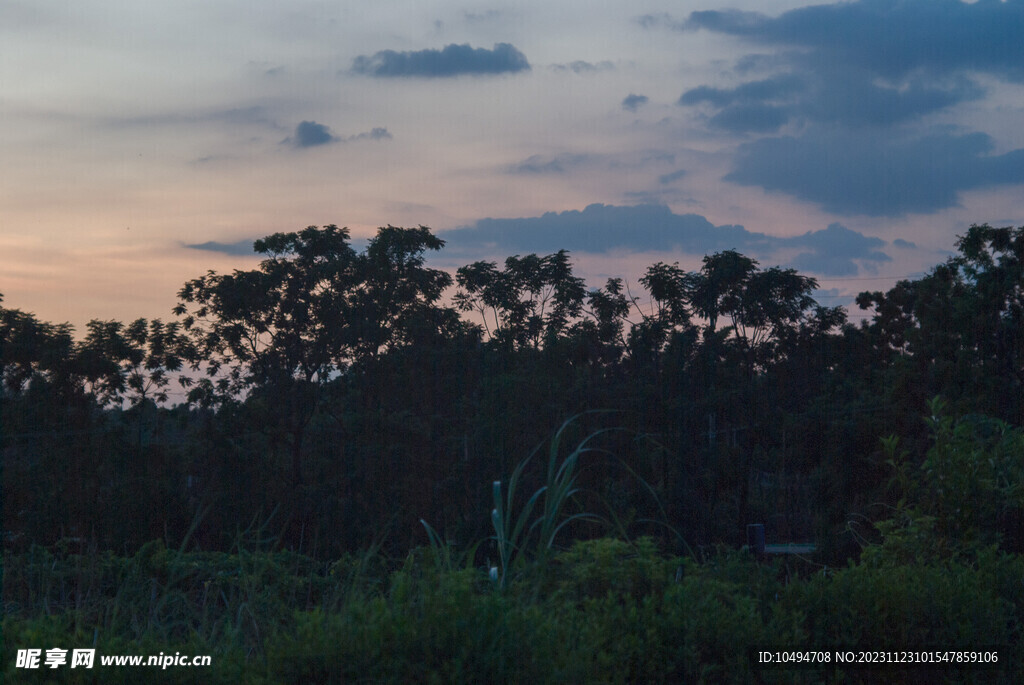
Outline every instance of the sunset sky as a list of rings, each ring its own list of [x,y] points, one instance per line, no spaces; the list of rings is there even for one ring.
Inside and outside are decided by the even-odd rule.
[[[204,1],[8,0],[0,5],[0,276],[3,304],[82,329],[88,319],[168,318],[183,282],[207,272],[255,267],[251,241],[271,233],[334,223],[365,239],[380,225],[430,226],[450,244],[432,263],[449,269],[480,259],[567,248],[592,286],[613,274],[636,280],[646,265],[662,259],[696,269],[703,254],[733,248],[769,265],[791,266],[819,279],[823,304],[846,304],[857,291],[883,288],[943,261],[970,224],[1024,225],[1024,0],[866,0],[818,5],[770,0],[718,3],[694,0],[430,2]]]

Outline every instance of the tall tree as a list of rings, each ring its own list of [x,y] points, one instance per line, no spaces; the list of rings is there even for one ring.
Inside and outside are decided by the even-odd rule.
[[[255,251],[267,255],[257,269],[222,275],[212,271],[185,284],[179,293],[180,302],[175,310],[196,342],[195,366],[205,363],[211,376],[227,370],[225,389],[249,391],[273,406],[291,440],[293,480],[302,482],[302,450],[305,431],[320,402],[324,386],[353,363],[369,359],[394,346],[409,344],[420,334],[448,325],[454,318],[437,312],[437,301],[452,279],[446,273],[424,267],[423,254],[445,244],[426,228],[407,229],[389,226],[380,229],[361,255],[351,247],[349,229],[330,225],[320,228],[312,226],[296,233],[278,233],[255,242]]]
[[[880,354],[890,359],[900,359],[909,372],[908,381],[919,388],[918,402],[940,393],[958,402],[964,410],[980,410],[1019,424],[1024,422],[1024,249],[1024,227],[993,228],[987,225],[974,225],[957,241],[958,253],[917,281],[901,281],[887,292],[863,292],[856,299],[861,308],[875,310],[871,323],[866,325]]]
[[[133,406],[139,406],[147,401],[166,402],[168,398],[169,374],[181,370],[183,363],[183,347],[187,342],[180,333],[180,326],[176,321],[165,325],[160,319],[148,320],[140,317],[126,326],[120,322],[93,320],[87,324],[88,335],[77,346],[76,354],[77,370],[101,404],[128,402]]]
[[[495,262],[479,261],[459,269],[455,278],[460,288],[453,300],[462,312],[479,312],[482,324],[489,338],[512,346],[538,348],[566,333],[571,323],[581,314],[586,294],[583,280],[573,275],[568,250],[561,251],[542,257],[535,254],[508,257],[503,270],[498,270]]]
[[[73,356],[74,344],[71,325],[65,324],[56,325],[40,321],[32,314],[0,306],[0,395],[17,395],[27,388],[33,381],[49,383],[54,388],[68,387],[71,371],[70,362]],[[0,293],[0,304],[4,299]]]

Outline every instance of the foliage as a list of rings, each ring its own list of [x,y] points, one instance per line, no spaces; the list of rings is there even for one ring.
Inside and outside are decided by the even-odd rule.
[[[503,270],[498,270],[494,262],[481,261],[461,268],[457,271],[456,281],[460,289],[453,298],[460,311],[479,313],[485,330],[490,338],[504,344],[537,348],[544,342],[549,344],[566,330],[571,320],[581,313],[585,292],[582,279],[573,276],[567,250],[561,250],[556,253],[541,257],[535,254],[508,257]]]
[[[620,277],[588,292],[565,251],[472,264],[457,271],[454,307],[445,306],[454,279],[426,262],[444,244],[427,229],[381,228],[362,252],[353,248],[347,230],[329,226],[269,236],[256,244],[265,257],[254,270],[207,275],[184,284],[177,320],[91,321],[79,340],[68,324],[50,324],[20,310],[0,307],[0,444],[3,461],[5,637],[98,644],[112,653],[176,648],[211,651],[219,664],[203,680],[245,682],[358,680],[588,682],[790,682],[798,673],[753,673],[745,652],[750,643],[865,644],[884,631],[920,645],[988,639],[1019,660],[1024,600],[1021,401],[1022,229],[975,226],[958,242],[958,253],[923,277],[858,297],[872,319],[856,327],[843,310],[813,303],[814,279],[729,251],[707,256],[697,271],[657,262],[632,287]],[[770,542],[815,541],[813,561],[760,562],[738,549],[749,522],[765,522]],[[188,402],[172,405],[173,377],[185,363]],[[629,541],[589,536],[640,530],[656,537]],[[836,675],[836,680],[869,682],[876,672]],[[483,328],[459,319],[457,309],[482,316]],[[833,676],[807,672],[808,683]]]
[[[998,420],[976,415],[954,418],[948,415],[942,398],[934,398],[927,422],[932,432],[933,443],[916,470],[894,437],[886,445],[902,497],[893,516],[876,524],[885,537],[884,552],[905,560],[941,559],[961,554],[974,554],[987,547],[1000,544],[1017,553],[1021,552],[1019,525],[1024,506],[1024,432]]]
[[[328,565],[300,555],[241,549],[235,554],[183,553],[153,542],[133,557],[39,549],[4,558],[7,575],[4,659],[7,675],[15,677],[13,649],[27,645],[95,645],[99,654],[177,652],[213,655],[213,666],[200,672],[169,669],[168,682],[315,682],[749,682],[755,678],[748,647],[875,648],[881,635],[888,647],[1000,648],[1001,670],[969,674],[1009,680],[1020,675],[1020,620],[1024,607],[1022,558],[985,552],[973,562],[857,563],[825,573],[760,563],[745,551],[719,551],[698,560],[666,557],[649,538],[631,542],[603,538],[576,543],[534,573],[511,578],[506,591],[497,593],[484,568],[439,569],[415,551],[391,569],[348,556]],[[869,682],[885,675],[915,682],[926,676],[951,676],[956,672],[853,670],[841,674],[855,682]],[[813,681],[841,675],[832,668],[814,672],[760,671],[763,682],[791,682],[802,673]],[[62,682],[90,682],[66,668],[54,674]],[[139,674],[93,670],[105,682]]]
[[[987,225],[974,225],[957,241],[958,253],[917,281],[901,281],[887,292],[864,292],[856,300],[863,309],[875,309],[868,329],[879,352],[891,361],[901,359],[925,386],[919,393],[925,398],[940,395],[956,400],[957,409],[962,412],[978,411],[1019,425],[1024,423],[1024,292],[1024,227],[993,228]]]
[[[532,546],[532,555],[542,562],[553,552],[556,536],[564,527],[578,520],[600,521],[599,517],[589,512],[568,513],[564,510],[578,492],[576,471],[582,456],[598,451],[587,444],[601,433],[594,433],[583,439],[573,451],[561,461],[559,455],[563,433],[574,419],[568,419],[557,431],[549,446],[545,483],[528,498],[520,510],[516,512],[518,487],[524,471],[533,455],[521,461],[513,472],[508,484],[507,499],[502,490],[501,481],[495,481],[493,485],[494,507],[491,515],[500,564],[498,582],[503,589],[506,585],[515,560],[522,562]],[[531,520],[534,508],[539,502],[541,506],[536,517]],[[531,541],[536,534],[536,542]]]
[[[445,272],[424,267],[424,251],[440,249],[445,244],[426,229],[381,228],[361,255],[351,248],[349,230],[330,225],[322,229],[312,226],[298,233],[278,233],[255,242],[255,250],[268,256],[256,270],[220,275],[212,271],[185,284],[179,293],[180,304],[175,309],[194,342],[193,369],[205,363],[208,375],[216,376],[224,366],[230,371],[216,386],[223,392],[235,393],[248,389],[277,408],[278,419],[291,440],[293,483],[303,483],[302,452],[306,429],[319,408],[324,387],[351,364],[371,361],[388,349],[410,345],[424,336],[437,336],[456,325],[455,318],[433,307],[452,280]],[[189,398],[197,401],[210,389],[207,384]]]

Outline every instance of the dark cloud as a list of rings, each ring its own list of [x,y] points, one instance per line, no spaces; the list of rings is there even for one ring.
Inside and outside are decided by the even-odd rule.
[[[305,148],[340,142],[348,142],[368,140],[389,140],[393,138],[390,132],[384,127],[375,127],[370,131],[348,136],[338,136],[332,133],[328,127],[313,121],[303,121],[296,128],[294,135],[282,141],[282,144],[290,145],[299,148]]]
[[[375,127],[370,131],[357,134],[343,139],[347,142],[349,141],[368,140],[389,140],[393,138],[392,134],[384,127]]]
[[[529,70],[530,66],[525,56],[511,44],[499,43],[491,50],[464,45],[450,44],[440,50],[428,49],[418,51],[398,52],[391,50],[380,51],[372,56],[359,56],[353,61],[352,72],[378,77],[450,77],[465,74],[493,74]]]
[[[684,92],[677,103],[684,106],[706,103],[721,110],[709,119],[709,125],[729,131],[765,133],[775,131],[788,122],[793,105],[783,106],[768,103],[788,102],[792,97],[805,91],[807,86],[803,78],[793,75],[784,75],[762,80],[748,82],[731,89],[724,89],[702,86]]]
[[[696,255],[704,255],[732,248],[768,263],[779,250],[801,250],[789,265],[803,271],[832,276],[846,276],[857,273],[860,265],[868,266],[890,261],[890,257],[881,251],[885,241],[849,229],[839,224],[791,238],[779,238],[749,231],[742,226],[731,225],[715,226],[703,216],[693,214],[677,215],[664,205],[613,206],[594,204],[581,211],[551,212],[538,217],[510,219],[481,219],[471,226],[444,232],[442,236],[448,242],[449,250],[456,255],[548,253],[563,249],[575,252],[602,253],[617,249],[638,252],[679,250]]]
[[[519,163],[513,165],[508,169],[509,173],[524,174],[562,174],[591,160],[590,156],[582,154],[565,153],[551,156],[539,155],[533,155]]]
[[[910,249],[914,249],[918,246],[914,242],[908,241],[900,238],[896,238],[892,243],[894,247]]]
[[[790,262],[790,266],[800,271],[808,271],[829,276],[848,276],[858,273],[857,261],[873,263],[890,262],[891,257],[878,249],[885,245],[885,241],[853,231],[838,223],[833,223],[823,230],[812,232],[793,238],[779,240],[784,245],[792,245],[811,250],[799,254]]]
[[[1018,40],[1024,29],[1024,2],[983,1],[968,5],[958,0],[862,0],[794,9],[774,18],[753,12],[707,11],[692,13],[682,27],[726,33],[784,50],[775,56],[750,55],[737,62],[736,71],[741,74],[761,66],[787,70],[786,74],[725,89],[702,86],[686,91],[678,101],[683,105],[706,103],[721,109],[738,103],[774,101],[787,104],[790,114],[816,122],[836,122],[848,125],[887,125],[913,120],[962,102],[983,98],[985,90],[972,80],[974,72],[985,72],[1013,81],[1024,81],[1024,65]],[[726,116],[727,121],[746,121],[744,116]]]
[[[805,90],[806,86],[803,78],[790,74],[745,83],[733,89],[722,89],[703,86],[684,92],[678,103],[682,105],[692,105],[707,101],[716,106],[723,107],[736,103],[759,103],[783,99]]]
[[[812,121],[841,123],[850,126],[886,126],[915,120],[959,103],[979,99],[984,96],[984,89],[965,77],[951,77],[929,82],[922,78],[913,78],[897,86],[882,85],[874,81],[869,72],[845,70],[821,74],[817,85],[808,98],[798,103],[798,112]]]
[[[985,0],[970,4],[956,0],[861,0],[794,9],[774,18],[752,12],[724,11],[693,12],[685,23],[685,28],[701,28],[743,37],[764,44],[802,48],[806,64],[827,68],[853,65],[890,79],[902,79],[920,70],[936,74],[947,74],[963,70],[988,72],[1014,81],[1024,81],[1024,62],[1021,58],[1020,36],[1024,34],[1024,2]]]
[[[758,133],[768,133],[776,131],[788,121],[789,115],[785,108],[769,105],[756,103],[731,105],[723,109],[709,120],[709,124],[717,128],[739,133],[749,132]]]
[[[709,127],[744,135],[777,133],[786,125],[797,137],[769,137],[741,145],[728,180],[788,194],[838,213],[894,216],[912,212],[933,212],[956,204],[961,190],[1024,182],[1020,150],[992,157],[992,142],[986,134],[928,130],[926,117],[987,95],[977,79],[980,73],[1011,81],[1024,82],[1024,63],[1018,37],[1024,34],[1024,0],[983,0],[970,4],[956,0],[855,0],[793,9],[776,17],[741,11],[694,11],[684,22],[661,16],[640,22],[646,26],[686,30],[702,29],[732,35],[774,50],[772,54],[751,54],[735,63],[734,75],[741,78],[766,69],[774,75],[724,89],[706,84],[683,92],[679,105],[704,108],[701,116]]]
[[[648,103],[649,99],[646,95],[631,94],[623,99],[621,104],[624,110],[635,111],[641,106]]]
[[[800,138],[788,137],[763,138],[740,146],[733,171],[724,178],[738,184],[759,186],[770,191],[779,191],[817,204],[829,211],[844,215],[895,216],[913,212],[928,213],[956,205],[958,192],[1001,184],[1024,183],[1024,149],[993,156],[991,139],[983,133],[963,134],[939,133],[908,139],[896,135],[882,136],[877,133],[820,131],[809,133]]]
[[[668,184],[673,182],[682,178],[686,175],[687,171],[682,169],[666,174],[659,176],[658,180],[660,184]]]
[[[593,204],[581,211],[549,212],[540,217],[507,219],[481,219],[471,226],[444,232],[442,236],[453,251],[478,251],[485,248],[508,253],[551,252],[561,249],[584,252],[599,253],[615,249],[626,249],[634,251],[653,251],[677,249],[700,254],[734,248],[749,248],[767,244],[770,239],[762,234],[751,233],[739,226],[715,226],[703,216],[693,214],[677,215],[664,205],[617,206]]]
[[[554,71],[571,71],[577,74],[612,70],[616,67],[612,62],[607,60],[596,63],[592,63],[580,60],[564,64],[552,64],[549,68]]]
[[[207,251],[211,251],[236,256],[252,256],[256,254],[253,248],[255,240],[251,239],[245,239],[232,243],[223,243],[215,241],[209,241],[198,244],[185,244],[184,246],[188,248]]]
[[[305,148],[319,146],[339,141],[340,139],[332,134],[328,127],[313,121],[302,121],[297,125],[294,135],[281,142],[292,145],[299,148]]]
[[[732,131],[774,131],[794,116],[810,122],[837,123],[849,126],[885,126],[917,119],[961,102],[979,99],[984,96],[984,90],[965,76],[946,77],[930,82],[920,76],[898,85],[878,84],[876,74],[848,67],[843,69],[810,71],[802,75],[789,74],[745,83],[731,90],[702,86],[684,92],[677,103],[686,106],[706,104],[722,111],[709,121],[713,125]]]

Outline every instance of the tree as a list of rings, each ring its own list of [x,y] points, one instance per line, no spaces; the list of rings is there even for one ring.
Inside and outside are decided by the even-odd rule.
[[[371,359],[392,347],[413,344],[418,335],[443,334],[440,329],[454,321],[435,305],[452,279],[446,273],[424,267],[423,252],[440,249],[445,244],[425,227],[407,229],[390,226],[381,228],[361,255],[351,247],[349,229],[330,225],[320,228],[312,226],[296,233],[278,233],[255,242],[255,251],[267,255],[257,269],[222,275],[212,272],[186,283],[179,293],[180,304],[175,309],[195,342],[194,368],[204,365],[211,376],[227,371],[219,386],[226,391],[244,391],[268,404],[291,439],[293,480],[302,482],[302,448],[305,429],[319,406],[324,386],[354,363]]]
[[[887,292],[863,292],[856,299],[861,308],[875,310],[871,323],[864,325],[880,354],[890,359],[901,358],[920,402],[939,393],[956,400],[967,410],[979,410],[1019,424],[1024,422],[1024,323],[1024,227],[993,228],[987,225],[974,225],[957,241],[958,253],[916,281],[901,281]]]
[[[76,347],[76,368],[101,404],[119,403],[127,399],[135,408],[150,400],[156,402],[166,402],[168,398],[169,372],[180,371],[184,363],[182,346],[188,344],[180,332],[180,324],[173,322],[165,324],[158,319],[150,321],[140,317],[126,326],[120,322],[93,320],[87,324],[88,334]]]
[[[818,286],[815,279],[799,275],[794,269],[773,268],[752,272],[742,285],[728,311],[738,340],[749,356],[749,365],[765,364],[773,360],[777,345],[783,338],[797,330],[801,323],[817,305],[810,293]]]
[[[642,286],[649,292],[652,302],[652,312],[648,315],[638,308],[643,320],[630,328],[629,345],[634,358],[641,354],[657,356],[662,350],[672,334],[692,328],[690,320],[692,295],[697,276],[682,270],[677,263],[670,265],[659,262],[648,268],[644,276],[639,279]]]
[[[544,342],[551,342],[567,331],[572,321],[581,314],[586,293],[583,280],[572,275],[572,267],[566,249],[541,257],[535,254],[507,257],[504,269],[499,271],[495,262],[479,261],[457,270],[456,280],[460,288],[454,298],[458,310],[465,312],[479,312],[483,327],[490,339],[517,347],[540,348]]]
[[[67,323],[56,325],[39,321],[34,315],[15,309],[0,307],[0,396],[17,395],[34,382],[49,383],[51,387],[69,389],[71,371],[70,366],[74,344],[71,326]],[[0,293],[0,304],[4,300]]]
[[[689,301],[695,313],[707,321],[706,334],[716,332],[718,318],[722,315],[735,312],[739,306],[743,288],[748,279],[756,270],[757,262],[733,250],[729,250],[704,257],[701,270],[691,276],[688,291]]]

